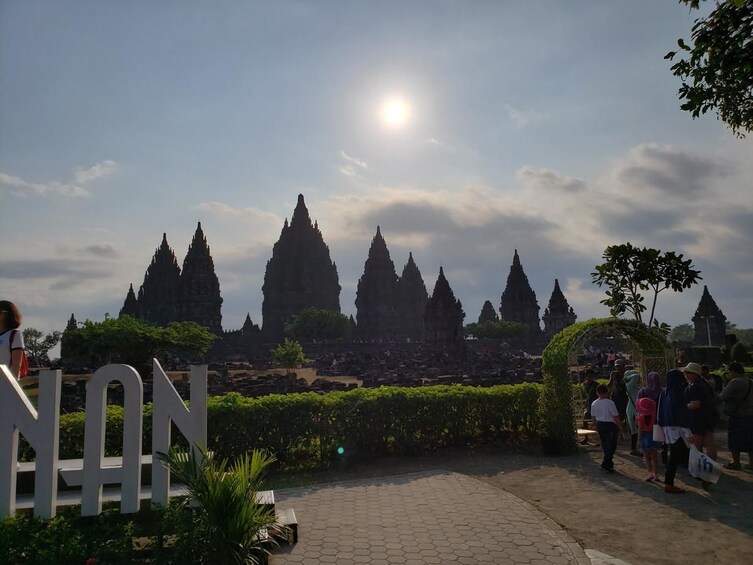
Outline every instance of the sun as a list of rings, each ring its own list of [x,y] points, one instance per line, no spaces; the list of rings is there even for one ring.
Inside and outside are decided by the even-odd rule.
[[[410,108],[408,104],[403,98],[397,97],[390,97],[383,101],[380,108],[380,117],[383,125],[393,129],[400,129],[406,125],[410,118]]]

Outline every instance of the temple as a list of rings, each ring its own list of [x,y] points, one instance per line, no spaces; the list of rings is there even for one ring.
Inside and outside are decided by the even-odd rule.
[[[542,317],[544,325],[544,334],[550,338],[558,333],[563,329],[575,323],[577,317],[573,310],[569,305],[564,295],[561,290],[558,279],[555,279],[555,285],[547,307]]]
[[[463,327],[464,314],[460,300],[456,299],[454,294],[443,272],[444,268],[440,267],[439,275],[432,294],[427,303],[425,317],[426,338],[428,342],[449,344],[463,342],[464,338]]]
[[[286,219],[279,238],[273,247],[272,256],[267,265],[262,289],[263,295],[262,314],[263,320],[262,329],[266,339],[273,341],[283,338],[285,324],[304,309],[310,307],[340,312],[339,294],[341,289],[336,264],[331,260],[329,250],[317,225],[313,225],[304,201],[304,195],[300,194],[289,226]]]
[[[405,265],[398,281],[397,292],[397,297],[400,327],[398,329],[398,338],[407,341],[423,341],[425,335],[424,318],[428,298],[428,294],[421,273],[414,261],[412,253],[409,253],[408,261]]]
[[[500,314],[501,320],[521,323],[529,327],[532,335],[540,333],[539,308],[535,293],[532,289],[524,272],[516,248],[507,281],[506,287],[501,297]]]
[[[482,324],[488,322],[498,322],[499,319],[490,300],[486,300],[483,305],[478,320],[478,324]]]
[[[162,242],[155,252],[151,262],[145,273],[143,282],[139,291],[136,305],[128,295],[120,313],[135,315],[157,325],[164,326],[179,319],[178,301],[180,281],[180,269],[174,253],[168,244],[166,234],[163,233]],[[131,295],[132,284],[127,294]]]
[[[725,345],[726,325],[726,317],[711,296],[706,285],[704,285],[703,293],[700,301],[692,320],[694,324],[694,344],[698,345],[717,346],[721,347]]]
[[[398,309],[398,278],[386,244],[378,226],[376,233],[372,241],[364,267],[364,271],[358,282],[355,302],[356,308],[356,334],[359,339],[364,341],[395,340],[395,331],[399,324],[398,318],[401,314]]]
[[[222,324],[220,287],[207,241],[199,222],[192,241],[185,257],[179,283],[179,320],[184,321],[193,321],[207,328],[214,333],[218,334],[222,333]]]

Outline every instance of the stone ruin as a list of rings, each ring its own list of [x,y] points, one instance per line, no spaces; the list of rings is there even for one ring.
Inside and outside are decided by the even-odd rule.
[[[698,306],[692,319],[694,326],[694,338],[693,343],[696,345],[721,347],[725,345],[726,341],[726,325],[727,319],[710,294],[706,285],[704,285],[703,293]]]

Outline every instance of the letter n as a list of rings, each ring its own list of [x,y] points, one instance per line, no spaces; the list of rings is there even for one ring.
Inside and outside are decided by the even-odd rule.
[[[60,370],[52,371],[41,371],[39,378],[39,412],[34,408],[16,380],[4,365],[0,365],[0,517],[15,513],[18,444],[20,431],[36,452],[34,504],[34,515],[41,518],[52,519],[56,513],[58,477],[59,419],[59,409],[62,375]]]
[[[156,358],[153,362],[153,405],[152,438],[153,461],[152,466],[152,504],[167,506],[170,490],[170,477],[168,469],[158,462],[158,453],[168,453],[171,441],[171,421],[175,424],[192,447],[198,446],[206,450],[207,440],[207,365],[190,367],[190,411],[186,406]]]

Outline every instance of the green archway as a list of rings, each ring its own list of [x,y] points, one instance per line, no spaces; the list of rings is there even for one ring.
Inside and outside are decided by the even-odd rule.
[[[622,335],[630,340],[634,348],[634,364],[641,367],[643,374],[650,370],[654,370],[662,374],[670,368],[673,357],[672,352],[663,334],[655,330],[650,329],[640,322],[615,318],[605,318],[576,323],[566,328],[552,338],[542,354],[542,368],[544,387],[539,403],[542,439],[547,441],[550,452],[571,453],[577,449],[575,420],[572,405],[572,387],[569,374],[570,366],[576,364],[577,355],[589,339],[597,335]]]

